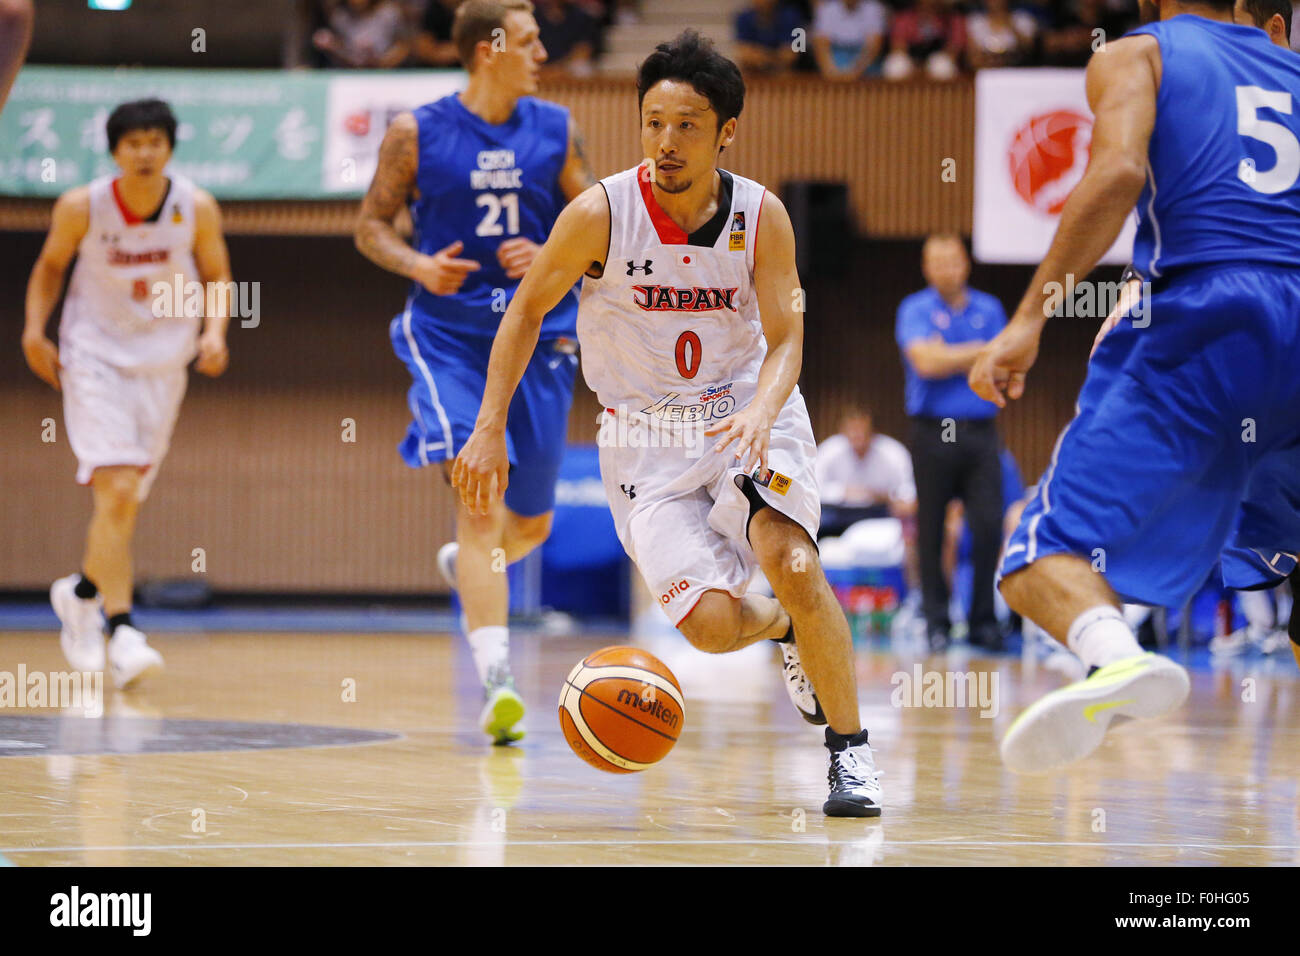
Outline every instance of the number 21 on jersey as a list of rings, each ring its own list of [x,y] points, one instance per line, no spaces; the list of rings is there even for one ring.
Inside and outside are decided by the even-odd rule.
[[[475,200],[476,205],[485,208],[485,214],[476,228],[476,236],[482,236],[518,235],[520,228],[518,193],[507,193],[500,196],[492,193],[481,193]],[[507,212],[504,228],[500,220],[503,208]]]

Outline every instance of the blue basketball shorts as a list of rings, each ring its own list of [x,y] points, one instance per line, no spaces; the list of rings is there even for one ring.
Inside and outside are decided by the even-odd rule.
[[[472,434],[484,391],[493,339],[486,336],[452,333],[432,323],[413,318],[409,310],[392,321],[389,332],[397,356],[406,364],[413,381],[407,397],[413,419],[398,449],[405,463],[416,468],[453,459]],[[507,507],[521,516],[534,516],[554,510],[556,481],[566,445],[568,421],[577,367],[576,339],[565,337],[539,341],[508,410],[506,438],[511,470],[504,498]]]
[[[1063,430],[1049,466],[1005,550],[999,577],[1007,576],[1048,554],[1070,553],[1090,561],[1124,599],[1149,605],[1180,606],[1208,577],[1225,546],[1268,553],[1300,551],[1300,283],[1300,269],[1226,265],[1189,270],[1158,284],[1150,299],[1149,324],[1139,329],[1126,319],[1104,338],[1089,364],[1073,421]]]
[[[1292,447],[1271,455],[1251,476],[1230,542],[1221,557],[1221,569],[1224,586],[1236,589],[1256,589],[1275,586],[1292,573],[1297,565],[1297,544],[1293,540],[1288,547],[1281,547],[1282,538],[1267,538],[1267,529],[1276,522],[1276,516],[1300,511],[1300,447]],[[1243,542],[1275,541],[1273,547],[1251,546]]]

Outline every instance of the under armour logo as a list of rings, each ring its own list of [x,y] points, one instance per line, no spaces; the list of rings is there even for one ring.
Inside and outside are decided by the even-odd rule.
[[[651,267],[653,260],[646,259],[643,266],[636,266],[632,260],[627,260],[627,275],[632,276],[636,271],[641,270],[647,275],[653,274]]]
[[[630,501],[636,497],[634,489],[636,487],[633,485],[620,484],[620,488]]]

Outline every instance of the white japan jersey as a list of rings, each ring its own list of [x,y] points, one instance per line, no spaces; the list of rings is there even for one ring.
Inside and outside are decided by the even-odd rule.
[[[608,409],[650,415],[663,422],[705,422],[735,413],[752,399],[766,351],[753,281],[755,240],[765,188],[757,183],[720,169],[719,209],[711,221],[689,236],[656,203],[645,164],[601,180],[609,199],[611,221],[608,253],[602,277],[583,280],[577,324],[585,380]]]
[[[193,251],[195,232],[194,183],[183,177],[171,175],[171,185],[155,222],[144,222],[132,215],[118,199],[114,178],[106,175],[89,184],[89,226],[79,248],[63,310],[60,329],[60,347],[73,361],[80,352],[119,368],[143,371],[183,367],[195,356],[203,294],[195,285],[187,293],[185,284],[200,281]]]

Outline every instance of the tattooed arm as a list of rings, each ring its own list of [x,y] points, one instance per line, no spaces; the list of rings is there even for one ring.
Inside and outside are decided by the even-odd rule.
[[[458,240],[433,255],[427,255],[410,247],[397,231],[394,220],[415,190],[418,165],[418,126],[412,113],[398,114],[390,125],[381,144],[376,173],[362,204],[354,238],[357,249],[370,260],[384,269],[416,280],[431,292],[442,295],[458,291],[467,274],[480,268],[477,261],[455,258],[464,245]]]
[[[414,189],[418,162],[418,129],[412,113],[402,113],[395,118],[386,132],[381,144],[376,172],[362,204],[354,236],[357,249],[374,263],[389,271],[412,278],[420,255],[400,237],[394,225],[394,219]]]
[[[571,116],[569,123],[569,144],[567,160],[559,176],[559,184],[567,200],[571,201],[588,188],[598,182],[586,155],[584,138]]]

